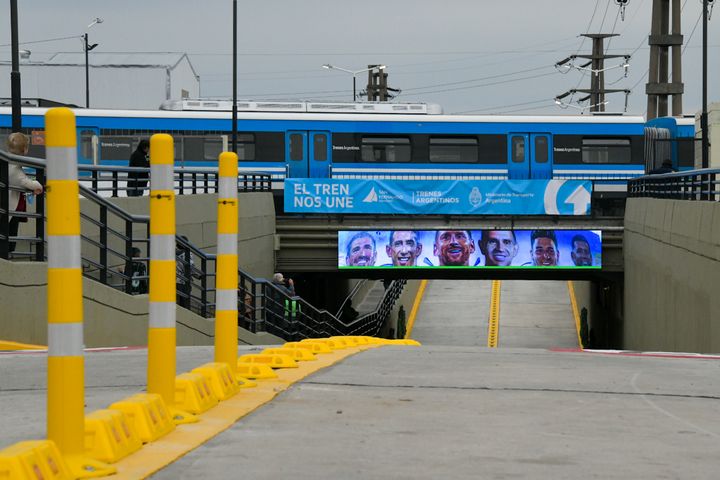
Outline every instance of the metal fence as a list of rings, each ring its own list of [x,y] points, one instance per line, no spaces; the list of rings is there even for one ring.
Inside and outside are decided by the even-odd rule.
[[[91,175],[80,182],[80,197],[86,200],[82,207],[81,259],[84,276],[129,294],[147,294],[149,289],[149,216],[132,214],[113,204],[103,193],[110,191],[113,198],[126,189],[120,186],[131,169],[84,167]],[[290,296],[265,279],[254,277],[239,269],[238,325],[254,332],[266,331],[287,340],[337,335],[378,335],[404,285],[404,280],[394,281],[387,290],[377,310],[347,323],[329,312],[318,309],[298,296]],[[13,155],[0,150],[0,196],[5,199],[0,204],[0,258],[18,258],[45,262],[45,208],[43,194],[34,198],[35,212],[17,212],[6,206],[10,187],[7,174],[9,161],[16,163],[41,183],[45,183],[45,160]],[[176,236],[177,304],[207,318],[213,318],[215,314],[215,255],[206,253],[182,236]],[[217,172],[194,172],[180,169],[175,176],[176,193],[214,193],[217,189]],[[238,180],[238,191],[270,191],[270,177],[262,174],[248,174]],[[30,219],[35,223],[34,236],[8,236],[9,220],[11,216]],[[29,251],[10,251],[10,243],[30,246]],[[108,176],[110,184],[102,186]]]
[[[650,175],[637,178],[628,182],[628,197],[645,197],[703,201],[720,201],[720,169],[702,169],[673,173]]]

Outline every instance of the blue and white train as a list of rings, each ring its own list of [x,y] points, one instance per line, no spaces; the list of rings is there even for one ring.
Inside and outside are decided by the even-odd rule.
[[[444,115],[434,105],[379,103],[238,102],[237,146],[241,170],[271,173],[275,188],[281,189],[285,177],[375,178],[392,179],[588,179],[594,181],[596,194],[601,197],[624,195],[626,180],[643,174],[669,157],[678,169],[692,168],[694,124],[690,119],[663,118],[646,123],[642,117],[617,115],[547,116],[498,116]],[[229,149],[231,141],[231,102],[182,100],[167,103],[158,111],[76,109],[79,162],[100,165],[126,165],[138,141],[160,131],[174,136],[177,166],[214,166],[221,151]],[[32,137],[31,156],[44,157],[44,108],[23,108],[23,128]],[[0,137],[10,132],[11,108],[0,107]]]

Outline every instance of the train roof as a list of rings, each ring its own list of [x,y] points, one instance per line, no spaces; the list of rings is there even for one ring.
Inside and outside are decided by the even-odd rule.
[[[494,115],[471,115],[376,113],[352,113],[253,111],[238,111],[238,120],[304,120],[327,121],[407,122],[458,123],[552,123],[623,124],[645,124],[643,116],[615,115]],[[72,110],[79,117],[124,117],[131,118],[231,119],[231,111],[140,110],[89,109],[78,108]],[[23,107],[23,115],[44,115],[49,108]],[[11,115],[11,107],[0,107],[0,115]]]

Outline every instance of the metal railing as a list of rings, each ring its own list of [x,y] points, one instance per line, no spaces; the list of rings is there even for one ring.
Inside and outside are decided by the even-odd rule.
[[[149,280],[149,250],[150,246],[149,215],[133,215],[112,203],[98,191],[81,184],[79,192],[81,197],[87,200],[81,208],[81,257],[84,276],[130,294],[148,294]],[[394,281],[386,291],[376,311],[346,322],[325,310],[318,309],[298,296],[291,296],[266,279],[256,278],[240,269],[238,273],[238,324],[254,332],[266,331],[287,340],[336,335],[378,335],[404,285],[404,280]],[[207,319],[215,316],[215,255],[206,253],[182,236],[176,236],[177,303]],[[37,261],[45,261],[45,211],[44,198],[41,194],[36,200],[36,212],[17,212],[0,208],[0,258],[23,257]],[[43,184],[45,177],[45,160],[13,155],[0,150],[0,174],[7,171],[8,162],[16,162]],[[9,215],[35,219],[35,237],[11,237],[7,236]],[[8,247],[11,241],[23,242],[35,247],[33,252],[14,252],[9,256]],[[9,188],[7,173],[0,175],[0,195],[7,197]]]
[[[631,180],[628,184],[628,197],[644,197],[704,201],[720,201],[720,169],[700,169],[689,171],[662,174],[648,175]]]
[[[128,192],[137,188],[136,179],[129,174],[137,175],[140,181],[147,183],[147,178],[143,175],[149,175],[150,168],[81,165],[78,167],[80,184],[104,195],[109,193],[111,197],[128,196]],[[175,193],[179,195],[217,193],[218,177],[217,168],[205,168],[175,167],[174,172],[174,179]],[[238,192],[271,192],[271,175],[266,173],[248,172],[241,172],[238,177]],[[147,190],[147,186],[140,188],[140,194]]]

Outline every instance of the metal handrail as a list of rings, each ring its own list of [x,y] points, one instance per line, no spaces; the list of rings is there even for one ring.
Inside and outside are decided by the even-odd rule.
[[[377,310],[350,322],[345,322],[326,310],[317,308],[298,296],[290,296],[266,279],[254,277],[239,268],[238,275],[238,323],[252,331],[266,331],[287,339],[353,334],[362,335],[376,335],[380,330],[402,289],[403,281],[395,281],[387,291]],[[83,213],[82,219],[97,229],[99,241],[86,231],[80,236],[86,251],[97,248],[97,258],[82,257],[83,275],[129,293],[144,293],[133,290],[132,280],[149,280],[147,275],[133,276],[133,263],[142,263],[148,272],[148,256],[132,257],[133,245],[143,244],[149,252],[149,216],[130,213],[113,203],[90,187],[80,185],[79,194],[99,209],[99,218]],[[179,304],[205,317],[215,317],[215,290],[208,281],[215,277],[215,255],[206,253],[180,236],[176,236],[177,281],[179,285],[177,300]],[[36,238],[31,239],[36,247],[35,260],[45,260],[44,214],[44,196],[37,196],[37,213],[26,215],[36,217]],[[39,159],[14,155],[0,150],[0,166],[11,161],[36,170],[38,180],[44,183],[45,162]],[[111,227],[110,215],[124,224],[124,231]],[[144,234],[138,237],[133,236],[137,225],[144,225]],[[124,246],[124,252],[112,246],[111,237]],[[8,196],[6,186],[0,179],[0,195]],[[10,239],[2,236],[0,243],[7,246]],[[113,278],[120,278],[122,283],[114,283]],[[8,251],[0,249],[5,259]]]
[[[720,169],[698,169],[688,171],[648,175],[634,179],[628,182],[628,197],[646,197],[685,200],[706,201],[720,201]]]

